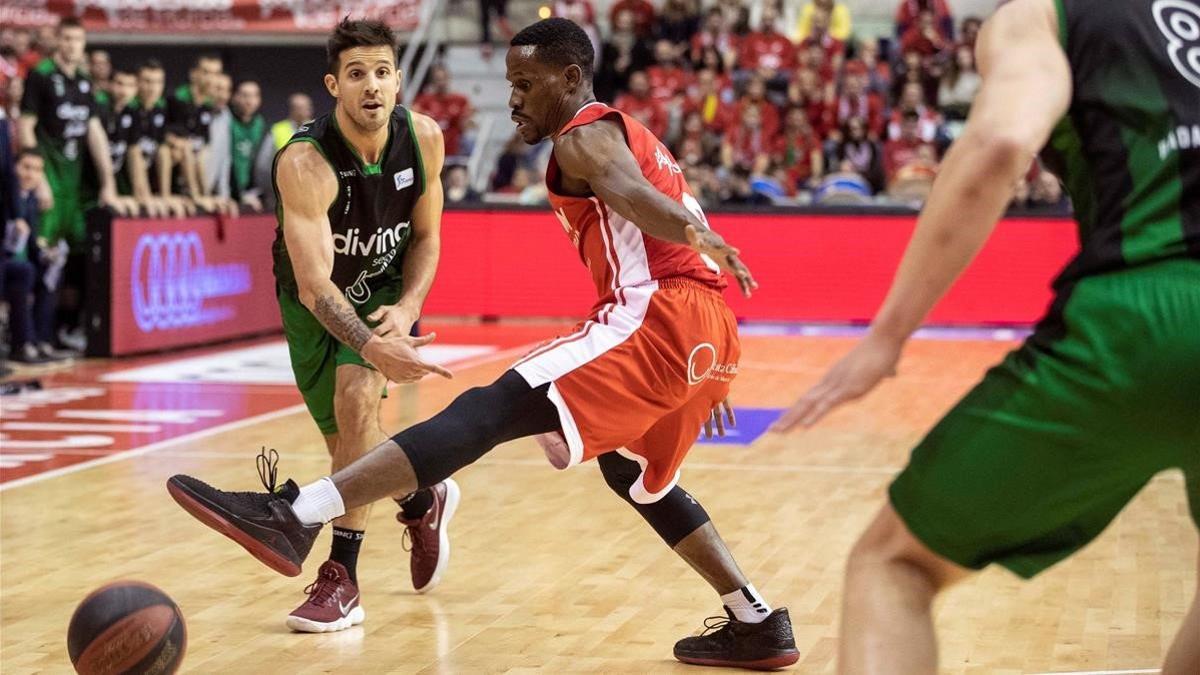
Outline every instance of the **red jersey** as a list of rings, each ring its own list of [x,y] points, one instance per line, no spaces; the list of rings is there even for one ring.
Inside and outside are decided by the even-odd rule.
[[[547,169],[546,180],[550,205],[591,273],[599,298],[597,307],[608,304],[625,304],[625,288],[648,285],[670,278],[687,278],[715,289],[722,289],[727,285],[717,265],[688,246],[659,239],[646,234],[634,224],[612,210],[597,196],[581,197],[560,195],[560,171],[552,153]],[[585,105],[559,132],[558,136],[601,119],[610,120],[622,125],[626,141],[639,165],[643,176],[660,192],[681,204],[703,222],[707,222],[675,159],[659,139],[632,116],[598,102]],[[604,322],[606,314],[601,308],[598,321]]]
[[[443,132],[446,156],[454,156],[459,154],[459,143],[466,121],[466,114],[470,108],[469,100],[463,95],[452,93],[440,95],[430,92],[419,95],[413,102],[414,109],[429,116],[436,121]]]

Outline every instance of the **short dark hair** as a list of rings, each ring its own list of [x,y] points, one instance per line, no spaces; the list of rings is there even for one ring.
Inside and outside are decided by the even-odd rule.
[[[137,69],[139,75],[142,71],[151,70],[164,70],[164,68],[160,61],[153,59],[148,59],[140,64]]]
[[[24,148],[19,151],[15,159],[14,163],[18,162],[25,157],[33,157],[44,160],[42,153],[38,150],[34,148]]]
[[[214,52],[204,52],[197,55],[193,60],[189,69],[194,70],[199,67],[202,61],[214,60],[223,62],[222,56]]]
[[[125,67],[114,67],[112,73],[112,78],[114,79],[118,76],[132,76],[136,77],[137,73],[133,70]]]
[[[578,65],[583,72],[584,77],[590,81],[593,73],[594,48],[586,32],[576,24],[568,19],[556,17],[539,21],[523,29],[512,38],[511,47],[530,46],[536,47],[536,59],[559,66]]]
[[[335,27],[327,42],[328,73],[336,75],[339,68],[340,53],[351,48],[369,46],[386,46],[392,49],[395,58],[396,39],[394,34],[387,24],[378,20],[351,20],[348,15]]]
[[[67,28],[84,28],[82,21],[79,18],[72,16],[64,17],[58,23],[56,31],[59,32]]]

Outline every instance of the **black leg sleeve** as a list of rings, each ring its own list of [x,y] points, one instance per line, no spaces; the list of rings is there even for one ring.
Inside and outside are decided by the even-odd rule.
[[[559,430],[558,411],[546,396],[548,385],[532,389],[519,374],[511,369],[490,385],[467,390],[433,418],[409,428],[393,437],[411,461],[421,489],[436,484],[468,464],[473,463],[497,445],[519,438]]]
[[[628,491],[640,474],[641,469],[637,462],[624,458],[613,451],[597,457],[597,461],[607,484],[616,494],[624,499],[636,510],[671,548],[701,526],[710,521],[710,517],[702,506],[689,494],[677,485],[658,501],[650,504],[641,504],[634,501]]]

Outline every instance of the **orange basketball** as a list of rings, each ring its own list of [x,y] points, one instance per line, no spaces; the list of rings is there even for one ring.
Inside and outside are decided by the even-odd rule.
[[[153,585],[135,581],[120,581],[103,586],[86,597],[75,610],[68,627],[68,653],[76,671],[82,675],[149,674],[171,674],[178,669],[186,648],[186,628],[181,612],[171,598]]]

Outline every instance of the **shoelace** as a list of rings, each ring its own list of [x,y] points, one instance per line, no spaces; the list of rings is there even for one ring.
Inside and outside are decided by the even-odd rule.
[[[707,636],[721,631],[729,626],[732,622],[728,616],[713,616],[705,618],[704,622],[705,629],[700,636]]]
[[[315,604],[322,605],[327,605],[334,595],[339,585],[338,580],[335,575],[322,573],[318,578],[304,589],[304,592],[309,595],[309,601]]]
[[[264,445],[256,459],[256,464],[260,478],[264,487],[271,493],[275,492],[277,476],[277,466],[279,459],[279,455],[275,449],[267,449]]]
[[[424,552],[424,544],[422,539],[412,534],[414,530],[418,525],[406,526],[405,530],[402,536],[402,549],[407,552],[413,552],[420,554]]]

